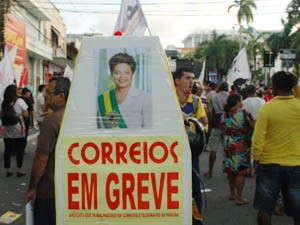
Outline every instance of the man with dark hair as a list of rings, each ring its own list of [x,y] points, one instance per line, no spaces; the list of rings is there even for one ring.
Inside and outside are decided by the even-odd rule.
[[[41,129],[41,126],[42,122],[47,114],[48,114],[52,111],[45,105],[45,101],[44,92],[46,87],[43,83],[42,85],[39,85],[38,90],[39,92],[37,96],[36,103],[36,108],[37,112],[36,115],[36,119],[38,123],[39,129]]]
[[[52,77],[46,87],[45,96],[45,104],[54,111],[46,117],[42,124],[39,137],[38,138],[38,143],[32,167],[31,176],[28,190],[24,198],[26,203],[31,200],[34,207],[34,225],[55,225],[56,219],[54,185],[54,166],[55,148],[67,100],[70,86],[70,80],[65,77]]]
[[[229,88],[228,87],[228,83],[224,82],[222,82],[219,86],[217,92],[218,90],[217,94],[213,95],[210,100],[210,110],[208,110],[212,112],[211,120],[209,125],[211,126],[211,131],[207,146],[208,151],[210,152],[209,157],[209,169],[204,175],[205,177],[210,178],[212,177],[213,173],[213,169],[216,158],[216,151],[219,149],[223,149],[223,136],[222,132],[220,128],[221,114],[222,116],[224,109],[225,104],[226,106],[227,99],[229,94],[228,93]]]
[[[31,123],[33,115],[33,102],[31,93],[29,89],[27,88],[23,88],[21,94],[21,98],[24,100],[28,107],[27,109],[28,113],[28,117],[24,117],[25,131],[25,149],[27,145],[27,140],[29,129],[33,124]]]
[[[183,117],[186,123],[188,123],[188,117],[194,117],[201,121],[204,125],[207,123],[207,119],[205,111],[202,105],[201,99],[191,94],[191,91],[193,87],[195,78],[194,74],[192,70],[188,68],[180,68],[174,72],[173,76],[179,103],[181,108]],[[194,202],[193,213],[193,225],[202,225],[202,219],[200,213],[201,213],[202,201],[201,191],[200,184],[199,175],[200,177],[199,157],[192,157],[192,193]]]

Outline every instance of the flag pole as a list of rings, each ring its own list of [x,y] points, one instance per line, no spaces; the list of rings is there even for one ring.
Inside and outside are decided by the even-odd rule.
[[[149,33],[149,36],[152,36],[151,32],[148,26],[148,23],[147,25],[147,29]]]

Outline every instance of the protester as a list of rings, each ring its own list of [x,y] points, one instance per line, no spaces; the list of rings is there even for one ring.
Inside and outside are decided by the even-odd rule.
[[[196,81],[195,82],[193,86],[192,91],[191,90],[192,94],[193,94],[197,96],[201,99],[202,103],[203,106],[206,111],[207,109],[206,94],[204,88],[204,87],[200,82]]]
[[[136,67],[136,63],[132,56],[126,53],[118,53],[110,58],[109,63],[112,81],[114,82],[115,88],[104,93],[98,96],[98,107],[101,118],[101,127],[108,128],[148,128],[152,126],[152,103],[151,96],[146,92],[136,89],[132,84],[134,74]],[[112,107],[107,107],[108,104]]]
[[[200,99],[191,94],[191,91],[193,87],[195,78],[194,74],[192,70],[188,68],[180,68],[175,71],[173,75],[177,94],[180,105],[185,122],[188,123],[188,118],[192,116],[200,120],[204,125],[207,123],[207,119],[205,111],[203,107]],[[193,157],[192,160],[192,195],[195,202],[194,206],[198,208],[193,210],[193,225],[201,225],[202,223],[201,213],[202,203],[202,198],[200,184],[200,174],[199,157]]]
[[[264,98],[263,97],[264,89],[261,87],[256,87],[256,96],[263,100],[265,102]]]
[[[258,115],[258,112],[261,107],[265,102],[265,100],[261,98],[256,96],[256,87],[253,85],[248,85],[246,88],[246,93],[247,97],[243,102],[243,107],[247,112],[251,114],[255,121]],[[247,175],[247,176],[251,176],[250,177],[254,175],[254,169],[252,163],[253,160],[251,158],[251,166]]]
[[[223,113],[224,107],[226,103],[228,96],[228,85],[225,81],[219,85],[218,89],[218,93],[212,96],[210,101],[211,113],[212,111],[211,121],[209,124],[211,127],[211,133],[208,141],[207,148],[208,149],[210,153],[209,158],[209,170],[205,173],[204,174],[205,177],[210,178],[213,176],[213,169],[216,158],[216,151],[220,149],[223,149],[223,136],[221,128],[220,130],[220,125],[221,117]]]
[[[247,145],[246,138],[248,132],[254,125],[254,121],[252,118],[251,114],[249,114],[242,108],[243,106],[242,97],[238,94],[233,94],[228,97],[226,106],[224,108],[224,112],[223,117],[221,122],[224,135],[224,149],[223,172],[228,173],[228,179],[230,190],[230,195],[229,199],[234,200],[237,205],[242,205],[250,203],[247,199],[242,196],[245,181],[245,177],[251,164],[250,150],[250,146]]]
[[[43,120],[44,120],[45,116],[49,114],[51,111],[45,104],[45,99],[44,95],[45,89],[46,86],[43,84],[41,85],[39,85],[38,90],[39,93],[38,93],[36,101],[37,105],[36,106],[36,111],[37,111],[36,115],[36,119],[38,123],[39,129],[41,129],[41,125]]]
[[[271,101],[274,97],[272,87],[266,87],[264,93],[264,98],[265,102]]]
[[[45,96],[45,104],[54,111],[46,117],[43,122],[41,128],[36,151],[32,167],[31,176],[29,186],[24,198],[25,202],[32,201],[34,208],[34,225],[55,225],[56,221],[55,201],[54,184],[54,170],[55,164],[54,160],[55,154],[55,148],[67,100],[70,86],[70,80],[65,77],[52,77],[46,87]]]
[[[216,90],[217,86],[214,82],[208,81],[207,80],[205,87],[206,96],[207,104],[208,104],[207,106],[209,109],[209,105],[211,97],[216,94]]]
[[[6,87],[4,94],[4,98],[1,107],[1,114],[3,129],[4,147],[5,145],[4,154],[4,166],[6,169],[6,177],[9,177],[13,175],[10,164],[11,159],[11,155],[15,153],[17,162],[17,176],[20,177],[27,175],[24,171],[23,166],[24,153],[26,144],[25,131],[24,122],[23,118],[28,118],[27,106],[23,99],[17,97],[17,87],[14,85],[10,85]],[[4,117],[5,112],[9,112],[12,107],[16,114],[17,118],[17,122],[14,124],[9,124],[7,121],[7,126]]]
[[[231,85],[230,89],[231,88],[229,92],[229,95],[233,94],[237,94],[238,93],[237,89],[234,85]]]
[[[246,91],[247,97],[243,102],[243,105],[244,109],[252,115],[254,119],[256,119],[258,114],[258,112],[261,107],[265,102],[265,101],[258,97],[256,97],[256,87],[253,85],[249,85],[246,87]]]
[[[257,169],[256,186],[254,201],[254,207],[258,210],[257,225],[272,225],[271,219],[280,191],[282,192],[286,215],[294,218],[294,225],[300,225],[300,132],[300,101],[293,95],[292,90],[298,83],[298,78],[294,74],[283,71],[278,71],[272,77],[272,84],[273,92],[276,97],[271,101],[263,105],[259,112],[252,140],[252,149],[254,161]]]
[[[31,93],[29,89],[25,88],[23,88],[22,91],[21,96],[23,100],[24,100],[27,105],[28,116],[26,117],[24,117],[25,129],[25,141],[26,139],[25,145],[25,149],[27,145],[27,141],[29,129],[32,126],[31,121],[31,116],[33,112],[33,102],[31,97]]]
[[[208,129],[206,133],[206,140],[210,140],[209,139],[211,133],[212,127],[212,108],[210,104],[210,100],[212,96],[216,94],[216,84],[214,82],[208,81],[207,81],[205,86],[206,102],[206,112],[208,120]],[[207,148],[207,143],[204,150],[205,152],[209,152],[209,150]]]

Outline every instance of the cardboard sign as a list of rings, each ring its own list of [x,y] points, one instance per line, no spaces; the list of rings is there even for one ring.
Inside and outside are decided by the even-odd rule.
[[[181,112],[177,100],[167,59],[157,37],[108,37],[98,38],[91,37],[83,40],[82,47],[79,54],[71,89],[56,149],[56,167],[55,171],[57,224],[61,225],[76,224],[141,224],[191,224],[191,159],[188,141],[185,132]]]

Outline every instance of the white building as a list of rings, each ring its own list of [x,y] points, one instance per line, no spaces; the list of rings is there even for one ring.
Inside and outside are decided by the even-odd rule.
[[[11,3],[8,9],[8,13],[20,23],[25,25],[26,29],[26,57],[28,76],[28,85],[32,86],[33,90],[37,90],[37,86],[45,82],[46,76],[48,74],[52,74],[57,70],[62,70],[62,64],[57,67],[51,65],[55,63],[55,58],[66,58],[67,49],[66,40],[66,29],[58,10],[49,0],[38,1],[36,0],[15,0],[10,2]]]

